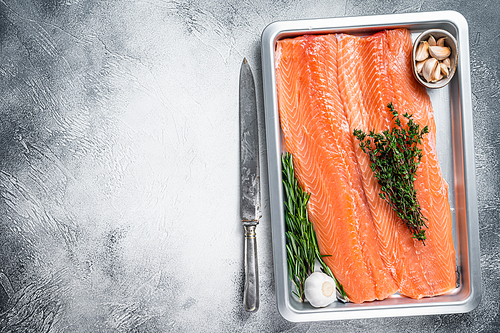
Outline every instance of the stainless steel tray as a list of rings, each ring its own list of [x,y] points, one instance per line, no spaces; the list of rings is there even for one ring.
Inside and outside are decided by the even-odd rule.
[[[373,16],[317,19],[275,22],[266,27],[262,35],[262,59],[269,184],[275,281],[278,308],[283,317],[291,322],[397,316],[405,316],[468,312],[477,306],[481,299],[480,262],[477,205],[470,78],[468,26],[464,17],[459,13],[452,11],[432,12]],[[449,85],[438,90],[428,90],[434,108],[437,130],[437,148],[443,175],[449,185],[449,198],[452,211],[454,244],[456,249],[459,275],[459,287],[450,294],[431,298],[415,300],[395,295],[385,300],[357,304],[336,302],[325,308],[315,309],[307,303],[298,302],[291,294],[292,284],[288,277],[285,244],[286,245],[280,156],[284,150],[281,138],[278,109],[274,63],[274,54],[276,42],[281,39],[306,34],[334,33],[342,32],[360,35],[391,28],[407,28],[411,31],[413,39],[422,31],[432,28],[446,29],[457,39],[459,46],[459,57],[457,72]]]

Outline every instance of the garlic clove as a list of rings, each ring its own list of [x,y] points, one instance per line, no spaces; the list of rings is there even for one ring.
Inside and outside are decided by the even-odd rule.
[[[439,72],[436,77],[435,77],[429,82],[434,83],[440,81],[443,77],[443,75]]]
[[[428,58],[424,63],[422,69],[422,75],[427,82],[431,82],[432,76],[435,71],[435,70],[438,65],[438,60],[437,60],[434,58]]]
[[[445,41],[446,37],[442,37],[438,39],[436,43],[437,46],[441,46],[444,47],[445,45]]]
[[[329,276],[324,273],[317,271],[315,271],[306,279],[305,284],[304,293],[306,298],[312,306],[317,307],[324,307],[336,301],[336,290],[335,281]]]
[[[447,77],[449,74],[449,69],[447,65],[443,62],[441,62],[439,63],[440,67],[441,74],[445,77]]]
[[[435,39],[431,34],[428,40],[429,47],[430,46],[436,46],[436,41]]]
[[[442,73],[441,72],[441,66],[438,64],[439,65],[435,66],[431,73],[430,78],[430,82],[434,83],[442,79],[443,77]]]
[[[451,52],[450,48],[442,46],[429,46],[429,50],[428,50],[431,56],[432,57],[438,60],[443,60],[449,57],[451,53]]]
[[[418,74],[422,75],[422,72],[423,66],[425,62],[425,59],[424,61],[420,61],[416,63],[416,69]]]
[[[416,61],[422,61],[428,58],[429,56],[429,44],[425,41],[421,41],[416,51],[415,58]]]
[[[442,63],[448,67],[448,69],[451,69],[451,63],[449,58],[447,58],[443,60]]]

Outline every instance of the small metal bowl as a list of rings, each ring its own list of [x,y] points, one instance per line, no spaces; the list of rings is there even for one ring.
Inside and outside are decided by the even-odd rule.
[[[440,29],[431,29],[425,31],[420,34],[414,42],[412,54],[413,74],[417,81],[424,86],[428,88],[434,89],[441,88],[445,86],[450,82],[453,77],[455,73],[458,59],[458,44],[455,38],[448,31]],[[437,40],[442,37],[446,37],[445,42],[445,46],[449,47],[451,51],[450,57],[450,72],[448,76],[436,82],[428,82],[421,76],[417,73],[416,62],[415,57],[417,48],[421,41],[427,41],[431,35]]]

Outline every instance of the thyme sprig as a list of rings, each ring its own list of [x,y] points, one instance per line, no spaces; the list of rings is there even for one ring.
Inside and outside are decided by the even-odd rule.
[[[330,255],[321,255],[313,225],[309,220],[307,210],[307,204],[311,195],[303,191],[298,182],[295,176],[293,164],[293,159],[291,153],[286,153],[282,155],[283,186],[285,193],[285,216],[287,243],[286,245],[287,255],[287,264],[289,276],[296,288],[295,295],[303,301],[305,298],[304,292],[305,280],[314,270],[316,260],[319,262],[324,272],[335,280],[337,290],[337,298],[346,303],[348,299],[343,287],[335,278],[332,272],[322,258]]]
[[[396,126],[377,134],[372,131],[368,134],[360,130],[354,129],[354,136],[360,141],[359,145],[363,151],[369,155],[371,168],[381,188],[380,197],[386,201],[411,231],[414,238],[421,241],[425,245],[425,231],[427,218],[422,213],[417,198],[417,192],[414,186],[417,170],[423,156],[420,146],[424,135],[429,132],[428,125],[420,129],[420,125],[414,122],[412,115],[406,113],[402,116],[408,119],[407,128],[403,127],[398,113],[394,107],[391,102],[387,106],[392,114]]]

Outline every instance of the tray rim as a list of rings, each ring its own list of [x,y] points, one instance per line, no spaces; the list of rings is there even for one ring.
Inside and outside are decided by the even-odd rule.
[[[469,312],[477,306],[481,299],[481,283],[479,237],[475,170],[470,72],[468,23],[463,15],[455,11],[427,12],[314,19],[279,21],[269,24],[263,31],[261,38],[261,52],[262,62],[268,170],[273,247],[275,286],[278,308],[281,315],[289,321],[309,321],[422,315]],[[468,281],[469,295],[461,301],[450,302],[431,301],[405,306],[399,304],[397,308],[381,305],[353,307],[348,310],[320,309],[314,312],[302,313],[293,309],[286,294],[289,289],[285,253],[279,249],[285,244],[284,226],[272,222],[277,220],[284,224],[283,209],[275,209],[273,203],[282,198],[281,173],[275,166],[280,165],[281,147],[279,120],[275,115],[277,108],[277,96],[275,88],[274,55],[274,45],[279,38],[306,33],[325,33],[346,30],[360,32],[400,27],[410,27],[416,24],[428,24],[430,23],[447,23],[456,27],[456,36],[460,50],[460,55],[457,70],[459,85],[461,124],[462,132],[460,137],[462,146],[464,187],[465,192],[467,253],[466,263],[469,271]]]

